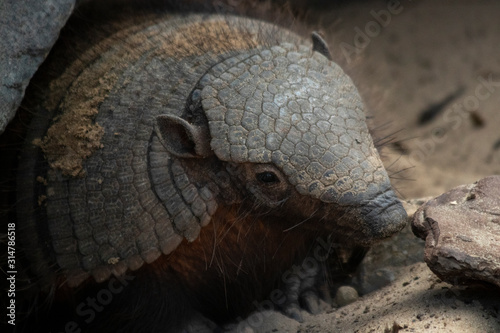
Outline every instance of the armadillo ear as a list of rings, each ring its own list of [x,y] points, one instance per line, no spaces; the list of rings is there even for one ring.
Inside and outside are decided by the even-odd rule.
[[[325,56],[328,60],[332,60],[332,59],[328,46],[326,42],[318,32],[314,31],[313,31],[311,35],[313,43],[313,51],[316,51],[320,53]]]
[[[179,117],[171,115],[161,115],[156,117],[156,131],[164,147],[172,154],[179,157],[188,158],[201,158],[210,156],[213,153],[210,146],[210,136],[207,128],[194,125]]]

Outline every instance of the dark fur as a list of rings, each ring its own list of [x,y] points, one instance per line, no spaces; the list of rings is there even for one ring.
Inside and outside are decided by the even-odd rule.
[[[270,292],[277,288],[284,289],[283,273],[295,264],[300,265],[302,260],[310,251],[315,238],[319,236],[315,231],[296,228],[284,233],[283,228],[288,222],[285,215],[281,221],[269,216],[254,217],[240,207],[233,207],[226,210],[219,210],[211,223],[201,231],[200,237],[192,243],[183,242],[171,255],[161,257],[155,262],[127,275],[135,277],[120,293],[113,295],[112,301],[103,307],[103,312],[95,312],[96,318],[88,324],[84,321],[89,318],[73,312],[82,302],[87,304],[87,297],[96,297],[102,289],[108,289],[108,282],[97,285],[90,282],[77,291],[60,288],[54,296],[55,303],[46,316],[43,309],[40,318],[36,318],[37,312],[31,314],[30,323],[36,325],[37,331],[62,330],[68,321],[74,320],[82,330],[92,332],[175,332],[200,313],[219,325],[244,317],[257,309],[255,305],[269,297]],[[31,331],[32,327],[28,326],[26,331]]]

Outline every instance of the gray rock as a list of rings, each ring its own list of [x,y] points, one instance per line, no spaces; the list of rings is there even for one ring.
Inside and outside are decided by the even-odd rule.
[[[66,22],[74,7],[76,0],[5,0],[0,3],[0,53],[0,134],[4,131],[7,124],[14,116],[16,111],[20,104],[29,81],[45,58],[58,37],[59,32]]]
[[[426,241],[425,260],[432,271],[442,279],[453,284],[468,284],[480,281],[489,283],[500,287],[500,176],[491,176],[480,180],[473,184],[460,186],[426,203],[415,213],[412,226],[415,234]]]

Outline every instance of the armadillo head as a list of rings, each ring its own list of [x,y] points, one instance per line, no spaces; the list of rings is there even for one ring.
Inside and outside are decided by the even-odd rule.
[[[219,160],[227,162],[230,172],[259,204],[278,211],[288,211],[299,219],[310,219],[315,213],[321,222],[345,229],[360,242],[365,243],[390,236],[405,225],[406,213],[391,188],[388,176],[377,153],[365,121],[364,107],[359,94],[353,83],[340,67],[320,53],[311,51],[310,47],[298,47],[292,44],[283,44],[266,49],[260,49],[230,58],[214,66],[203,76],[190,96],[187,108],[204,111],[206,127],[184,123],[186,135],[191,141],[191,155],[201,157],[215,155]],[[166,119],[166,123],[174,121]]]

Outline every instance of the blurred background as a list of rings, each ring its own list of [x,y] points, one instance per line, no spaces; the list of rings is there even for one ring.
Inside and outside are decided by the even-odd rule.
[[[328,38],[334,58],[354,80],[366,102],[373,119],[374,127],[384,129],[378,134],[386,144],[383,150],[387,158],[386,163],[396,186],[403,197],[412,198],[439,194],[457,185],[469,183],[491,174],[500,174],[500,19],[500,3],[493,1],[464,1],[460,0],[436,1],[403,1],[375,1],[349,2],[328,11],[316,9],[319,24]]]

